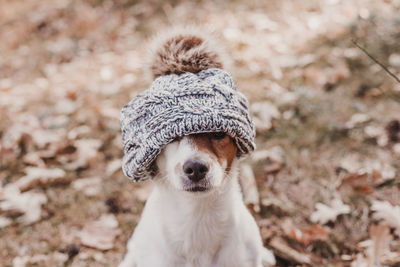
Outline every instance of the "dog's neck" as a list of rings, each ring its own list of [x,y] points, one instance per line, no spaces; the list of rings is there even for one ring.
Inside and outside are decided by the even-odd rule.
[[[178,191],[171,193],[171,188],[161,183],[156,183],[152,196],[150,197],[152,202],[157,203],[158,227],[161,227],[164,238],[173,246],[176,251],[180,251],[187,255],[195,255],[200,251],[208,251],[210,258],[220,248],[223,238],[229,234],[225,232],[237,221],[238,213],[238,207],[243,203],[239,185],[237,171],[230,173],[229,177],[225,177],[226,181],[215,191],[203,193],[194,193]]]

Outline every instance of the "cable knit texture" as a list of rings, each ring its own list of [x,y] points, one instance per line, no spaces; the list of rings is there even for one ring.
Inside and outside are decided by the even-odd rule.
[[[163,148],[169,143],[181,136],[198,133],[215,132],[225,132],[233,138],[238,148],[238,157],[255,149],[255,128],[248,109],[248,102],[246,98],[235,86],[231,75],[221,69],[212,68],[195,73],[176,74],[161,76],[154,80],[150,88],[131,100],[121,111],[121,124],[124,149],[123,170],[126,176],[135,181],[141,181],[150,177],[149,168]]]

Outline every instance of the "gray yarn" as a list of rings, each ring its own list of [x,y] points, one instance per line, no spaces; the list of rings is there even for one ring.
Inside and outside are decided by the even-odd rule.
[[[155,79],[150,88],[137,96],[122,108],[120,120],[124,145],[123,169],[124,174],[135,181],[141,181],[148,178],[150,166],[164,147],[178,137],[191,134],[210,132],[225,132],[232,137],[238,148],[238,156],[242,155],[254,150],[255,127],[248,110],[248,102],[245,96],[237,90],[230,74],[221,69],[213,68],[195,73],[186,73],[179,75],[174,74],[159,77]]]

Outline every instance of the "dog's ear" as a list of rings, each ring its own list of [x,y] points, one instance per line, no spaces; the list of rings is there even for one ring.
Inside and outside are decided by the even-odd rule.
[[[156,176],[159,170],[158,169],[158,165],[157,167],[156,161],[155,162],[154,160],[148,169],[149,175],[153,177]]]
[[[211,68],[223,68],[225,64],[224,55],[220,45],[216,44],[213,37],[205,34],[205,31],[195,27],[188,27],[184,28],[177,28],[170,30],[155,37],[151,45],[150,66],[151,71],[154,78],[164,75],[175,74],[181,74],[187,72],[197,73],[199,71]]]

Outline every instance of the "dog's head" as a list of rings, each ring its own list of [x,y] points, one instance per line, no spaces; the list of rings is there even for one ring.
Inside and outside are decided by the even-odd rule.
[[[216,190],[222,186],[226,177],[231,173],[236,161],[237,148],[232,138],[228,135],[219,131],[218,133],[204,133],[185,136],[176,140],[165,147],[155,162],[155,167],[157,171],[156,179],[171,186],[176,189],[191,192],[208,192]]]

